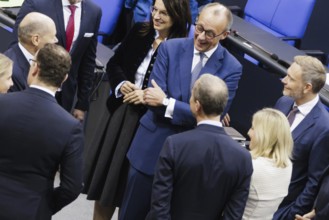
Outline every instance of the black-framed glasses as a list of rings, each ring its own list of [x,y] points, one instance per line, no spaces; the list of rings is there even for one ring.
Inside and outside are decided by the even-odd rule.
[[[35,64],[36,62],[37,64],[37,60],[33,59],[29,59],[29,61],[30,67],[34,61]]]
[[[151,6],[150,9],[153,17],[158,11],[158,13],[160,18],[164,20],[167,19],[168,19],[169,15],[167,11],[161,10],[160,10],[154,6]]]
[[[200,34],[204,32],[205,32],[205,35],[207,40],[211,40],[225,33],[226,32],[228,31],[226,29],[219,34],[217,36],[213,31],[209,30],[205,30],[203,26],[200,24],[195,24],[195,31]]]

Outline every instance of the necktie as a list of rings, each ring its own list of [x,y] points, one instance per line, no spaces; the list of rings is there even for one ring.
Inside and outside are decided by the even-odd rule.
[[[192,91],[193,86],[195,82],[199,76],[201,70],[203,66],[203,63],[204,53],[199,53],[200,57],[200,60],[199,61],[192,71],[191,80],[190,87]]]
[[[293,108],[289,113],[287,117],[288,119],[288,123],[289,121],[290,127],[292,125],[297,113],[299,112],[299,110],[297,106],[294,106]]]
[[[66,50],[69,52],[72,44],[74,33],[74,16],[76,8],[76,6],[74,5],[70,5],[68,6],[71,12],[71,14],[69,18],[66,30]]]

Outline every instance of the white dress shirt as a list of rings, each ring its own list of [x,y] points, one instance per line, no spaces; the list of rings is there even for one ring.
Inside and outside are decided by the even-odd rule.
[[[18,43],[18,45],[23,54],[29,63],[30,63],[30,60],[33,59],[34,59],[34,55],[33,55],[23,47],[21,43]]]
[[[51,90],[47,88],[40,86],[31,84],[30,87],[31,88],[35,88],[43,91],[53,96],[54,98],[55,96],[55,92],[54,92]]]
[[[155,47],[154,49],[152,45],[146,56],[138,68],[135,74],[135,86],[137,86],[140,90],[142,87],[145,76],[147,70],[151,61],[153,55],[155,51]],[[127,81],[123,81],[117,85],[115,89],[115,97],[118,98],[122,96],[122,95],[120,91],[121,86]],[[155,39],[159,37],[159,33],[156,30]]]
[[[317,94],[316,97],[312,100],[299,106],[297,106],[299,111],[297,112],[294,120],[290,128],[291,131],[293,131],[301,122],[314,107],[318,102],[319,101],[319,97]],[[296,103],[294,103],[294,106],[296,106]]]
[[[175,103],[176,100],[172,98],[169,98],[169,103],[166,109],[165,113],[165,117],[173,119],[173,115]],[[192,71],[200,60],[200,53],[194,46],[193,61],[192,59],[191,73],[192,75]],[[202,61],[204,67],[208,60],[216,50],[218,47],[218,43],[217,46],[208,51],[204,52],[204,57]]]

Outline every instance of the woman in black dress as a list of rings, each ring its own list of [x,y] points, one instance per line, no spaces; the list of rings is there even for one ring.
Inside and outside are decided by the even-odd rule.
[[[150,22],[140,23],[136,23],[110,60],[107,65],[107,72],[111,87],[111,94],[107,102],[108,108],[110,112],[110,116],[106,127],[101,138],[96,137],[90,145],[86,147],[85,186],[83,192],[88,194],[87,199],[96,200],[94,214],[94,219],[111,219],[115,207],[120,206],[125,187],[126,179],[128,172],[129,163],[126,158],[126,154],[138,126],[139,120],[146,111],[146,107],[143,104],[143,89],[147,88],[149,76],[152,70],[157,54],[157,49],[161,42],[167,39],[173,38],[186,37],[190,28],[191,22],[191,17],[188,0],[155,0],[151,8],[152,18]]]

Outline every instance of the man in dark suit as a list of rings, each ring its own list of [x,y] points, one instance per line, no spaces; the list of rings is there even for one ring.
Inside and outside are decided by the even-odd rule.
[[[326,71],[320,61],[315,58],[307,56],[296,56],[293,63],[289,68],[286,76],[282,81],[284,85],[283,96],[278,101],[275,107],[287,115],[288,119],[291,123],[291,129],[294,142],[294,146],[292,154],[293,169],[288,194],[281,203],[278,210],[274,215],[274,219],[287,220],[294,219],[296,214],[303,214],[311,210],[316,196],[316,191],[319,180],[329,163],[329,115],[320,100],[318,93],[325,84],[326,76]]]
[[[68,53],[60,46],[53,44],[46,44],[37,54],[34,59],[29,72],[28,81],[30,87],[23,91],[11,93],[0,96],[0,138],[1,142],[0,159],[0,219],[21,220],[50,220],[52,215],[77,198],[82,188],[82,161],[83,133],[81,123],[59,106],[55,99],[55,92],[65,80],[70,69],[71,59]],[[60,183],[59,187],[54,188],[54,177],[60,166]]]
[[[225,7],[217,3],[206,5],[200,14],[196,28],[194,39],[172,39],[162,43],[159,47],[156,61],[150,78],[153,86],[146,89],[144,95],[145,101],[149,108],[140,121],[140,125],[133,140],[127,155],[130,163],[130,168],[127,185],[119,217],[119,219],[145,219],[150,207],[151,188],[156,164],[161,149],[166,138],[171,135],[193,128],[196,122],[190,110],[188,102],[191,94],[192,78],[196,79],[198,75],[205,73],[210,73],[223,79],[228,86],[229,94],[228,104],[226,107],[223,116],[227,112],[235,94],[241,74],[242,68],[239,62],[225,49],[218,42],[226,37],[232,23],[232,13]],[[200,71],[196,71],[197,67]]]
[[[27,82],[27,78],[30,66],[29,60],[34,58],[35,53],[47,43],[55,43],[58,41],[56,37],[56,27],[54,21],[49,17],[40,13],[34,12],[26,15],[20,24],[18,28],[18,40],[20,41],[15,44],[4,53],[6,55],[14,62],[12,79],[13,81],[13,85],[9,91],[20,91],[25,89],[28,87]]]
[[[228,95],[227,87],[223,81],[217,77],[209,74],[204,74],[195,83],[190,100],[190,107],[192,112],[196,119],[198,125],[195,129],[171,136],[167,138],[160,154],[154,179],[152,194],[151,210],[147,219],[162,220],[160,219],[185,220],[218,219],[237,220],[241,220],[249,192],[249,188],[251,177],[253,171],[250,153],[225,133],[220,122],[220,116],[223,111],[227,101]],[[234,160],[239,162],[233,164]]]
[[[69,51],[72,58],[72,66],[68,78],[61,88],[61,90],[56,96],[58,101],[66,110],[70,112],[74,109],[72,113],[76,118],[82,121],[84,117],[84,113],[88,110],[89,104],[89,98],[95,66],[97,39],[97,35],[101,17],[102,14],[101,9],[89,0],[25,0],[19,12],[16,20],[15,29],[16,30],[23,17],[30,12],[36,11],[47,15],[53,19],[56,25],[57,33],[58,43]],[[71,14],[74,18],[73,33],[73,38],[69,43],[67,38],[69,38],[66,33],[68,24],[70,21]],[[77,101],[75,105],[74,104],[75,95],[77,95]],[[74,12],[70,10],[75,7]]]

